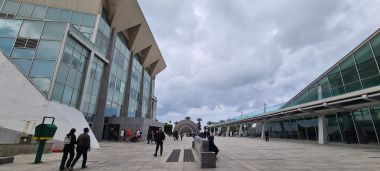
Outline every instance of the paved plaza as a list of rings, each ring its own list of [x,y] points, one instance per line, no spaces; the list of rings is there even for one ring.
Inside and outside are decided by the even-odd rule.
[[[321,145],[294,141],[290,142],[275,140],[267,142],[257,138],[220,137],[216,137],[215,141],[220,149],[220,156],[218,156],[217,165],[217,169],[202,169],[205,170],[280,170],[346,170],[357,170],[376,171],[380,170],[380,147],[375,146],[345,145]],[[174,141],[168,137],[164,144],[164,153],[162,157],[154,157],[153,152],[156,145],[150,145],[143,143],[102,143],[100,149],[94,149],[89,153],[87,170],[92,171],[105,171],[109,170],[120,171],[155,171],[176,170],[192,171],[201,170],[198,157],[193,150],[196,162],[183,162],[183,149],[190,149],[192,138],[185,138],[184,141]],[[62,155],[61,153],[52,153],[43,155],[44,164],[31,164],[35,155],[21,155],[15,156],[15,162],[11,164],[1,165],[0,171],[26,171],[33,170],[44,171],[46,170],[51,171],[58,170],[59,163]],[[181,149],[181,153],[178,162],[165,162],[173,149]],[[75,167],[79,170],[81,159]]]

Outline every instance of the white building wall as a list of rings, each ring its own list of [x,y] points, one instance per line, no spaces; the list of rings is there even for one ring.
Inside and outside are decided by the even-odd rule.
[[[40,92],[18,69],[15,65],[0,52],[0,127],[8,128],[9,129],[22,132],[27,121],[30,121],[30,127],[27,131],[27,133],[34,133],[34,127],[42,122],[43,116],[55,116],[55,125],[57,125],[58,129],[54,137],[55,140],[63,141],[65,136],[70,130],[72,128],[76,128],[76,132],[77,136],[82,133],[84,128],[89,126],[82,113],[77,109],[51,101],[47,101],[45,96],[43,96]],[[92,131],[90,131],[91,143],[91,148],[99,148],[99,145]]]

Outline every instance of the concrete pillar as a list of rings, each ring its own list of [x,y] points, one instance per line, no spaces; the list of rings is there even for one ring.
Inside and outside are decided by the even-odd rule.
[[[243,124],[240,124],[238,136],[240,137],[242,133],[242,130]]]
[[[216,136],[217,135],[216,130],[216,128],[214,128],[213,135]]]
[[[318,143],[321,144],[326,144],[327,142],[327,129],[325,120],[325,116],[323,115],[319,115],[318,118]]]
[[[226,136],[230,136],[230,126],[227,126]]]
[[[261,132],[261,138],[264,139],[265,139],[265,123],[263,122],[261,126],[262,131]]]

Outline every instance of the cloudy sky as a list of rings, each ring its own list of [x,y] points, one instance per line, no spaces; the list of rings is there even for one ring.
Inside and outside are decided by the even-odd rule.
[[[168,66],[156,79],[156,95],[158,99],[157,117],[159,121],[179,121],[190,115],[193,119],[200,117],[205,121],[216,121],[260,108],[265,104],[275,104],[285,102],[292,97],[380,27],[380,0],[320,0],[316,1],[292,0],[138,0]]]

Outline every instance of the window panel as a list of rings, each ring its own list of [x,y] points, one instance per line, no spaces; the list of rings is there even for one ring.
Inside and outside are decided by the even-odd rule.
[[[22,22],[21,20],[12,20],[0,19],[0,36],[3,37],[11,37],[16,38],[19,30],[21,26]]]
[[[54,40],[62,40],[64,36],[66,27],[66,24],[64,23],[46,22],[45,27],[41,38],[43,39]]]
[[[30,74],[31,77],[46,77],[50,78],[52,75],[54,71],[55,63],[55,61],[36,60],[34,60]]]
[[[65,64],[61,64],[61,65],[58,71],[56,80],[61,83],[64,84],[66,83],[67,76],[69,71],[69,66]]]
[[[56,59],[59,53],[60,45],[61,47],[61,42],[57,41],[49,41],[41,40],[39,44],[38,49],[36,54],[36,58],[41,59]]]
[[[25,17],[26,18],[31,18],[29,17],[33,14],[32,13],[34,6],[30,4],[28,4],[22,3],[17,14],[17,16]]]
[[[74,90],[70,87],[68,87],[66,86],[64,90],[63,98],[62,99],[62,103],[69,105],[70,103],[73,91]]]
[[[372,121],[370,111],[367,109],[361,109],[354,111],[353,114],[355,121],[359,139],[361,144],[378,143]]]
[[[80,25],[81,23],[82,13],[76,12],[72,12],[71,18],[70,21],[72,24]]]
[[[4,13],[16,15],[17,12],[20,5],[20,2],[10,1],[6,1],[1,11]]]
[[[62,9],[58,20],[58,21],[69,22],[71,17],[71,11],[63,10]]]
[[[53,98],[54,100],[61,101],[62,99],[62,98],[64,91],[64,87],[65,89],[64,85],[60,84],[61,83],[56,83],[55,86],[53,93],[52,99]]]
[[[335,114],[327,116],[326,117],[326,124],[328,136],[328,141],[333,142],[342,142],[342,139],[339,126],[338,121]]]
[[[95,22],[95,16],[93,15],[87,14],[83,14],[82,22],[81,25],[89,27],[93,27]]]
[[[19,58],[32,59],[34,56],[35,50],[33,49],[16,48],[15,48],[14,48],[11,55],[11,58]]]
[[[376,130],[378,135],[380,134],[380,107],[378,106],[376,107],[371,108],[371,111],[372,117],[375,127]]]
[[[355,52],[354,51],[354,55],[357,65],[359,74],[362,79],[366,78],[379,74],[376,63],[375,64],[375,59],[373,55],[369,44],[368,43],[366,44]]]
[[[45,16],[47,11],[47,7],[39,6],[35,6],[32,14],[32,18],[39,19],[43,19]]]
[[[380,85],[380,76],[375,76],[373,77],[372,77],[365,79],[362,80],[363,88],[367,88],[375,86]]]
[[[49,7],[46,14],[45,19],[51,20],[53,21],[57,21],[59,17],[60,11],[60,9],[54,8]]]
[[[358,141],[356,133],[354,124],[352,119],[351,112],[338,112],[337,115],[339,123],[340,128],[342,132],[342,137],[344,142],[348,144],[354,143],[358,143]]]
[[[9,56],[11,51],[13,47],[15,40],[14,38],[0,38],[0,49],[8,58]]]
[[[372,44],[373,51],[375,55],[376,60],[379,66],[380,66],[380,34],[376,36],[371,40],[371,46]]]
[[[43,28],[44,24],[44,22],[38,21],[24,21],[21,27],[20,34],[19,32],[19,37],[22,37],[35,39],[39,39],[42,33]]]
[[[32,61],[33,60],[21,59],[12,59],[12,60],[21,70],[25,75],[28,75]]]
[[[341,75],[339,71],[339,68],[337,67],[335,68],[331,71],[330,72],[329,74],[328,72],[328,78],[330,85],[331,89],[332,88],[336,87],[341,86],[343,85]]]
[[[346,83],[345,87],[347,94],[348,92],[352,92],[357,90],[361,90],[362,88],[361,83],[358,81],[353,83],[347,84]]]
[[[34,84],[38,87],[46,94],[48,93],[50,85],[50,79],[48,78],[31,78]]]

